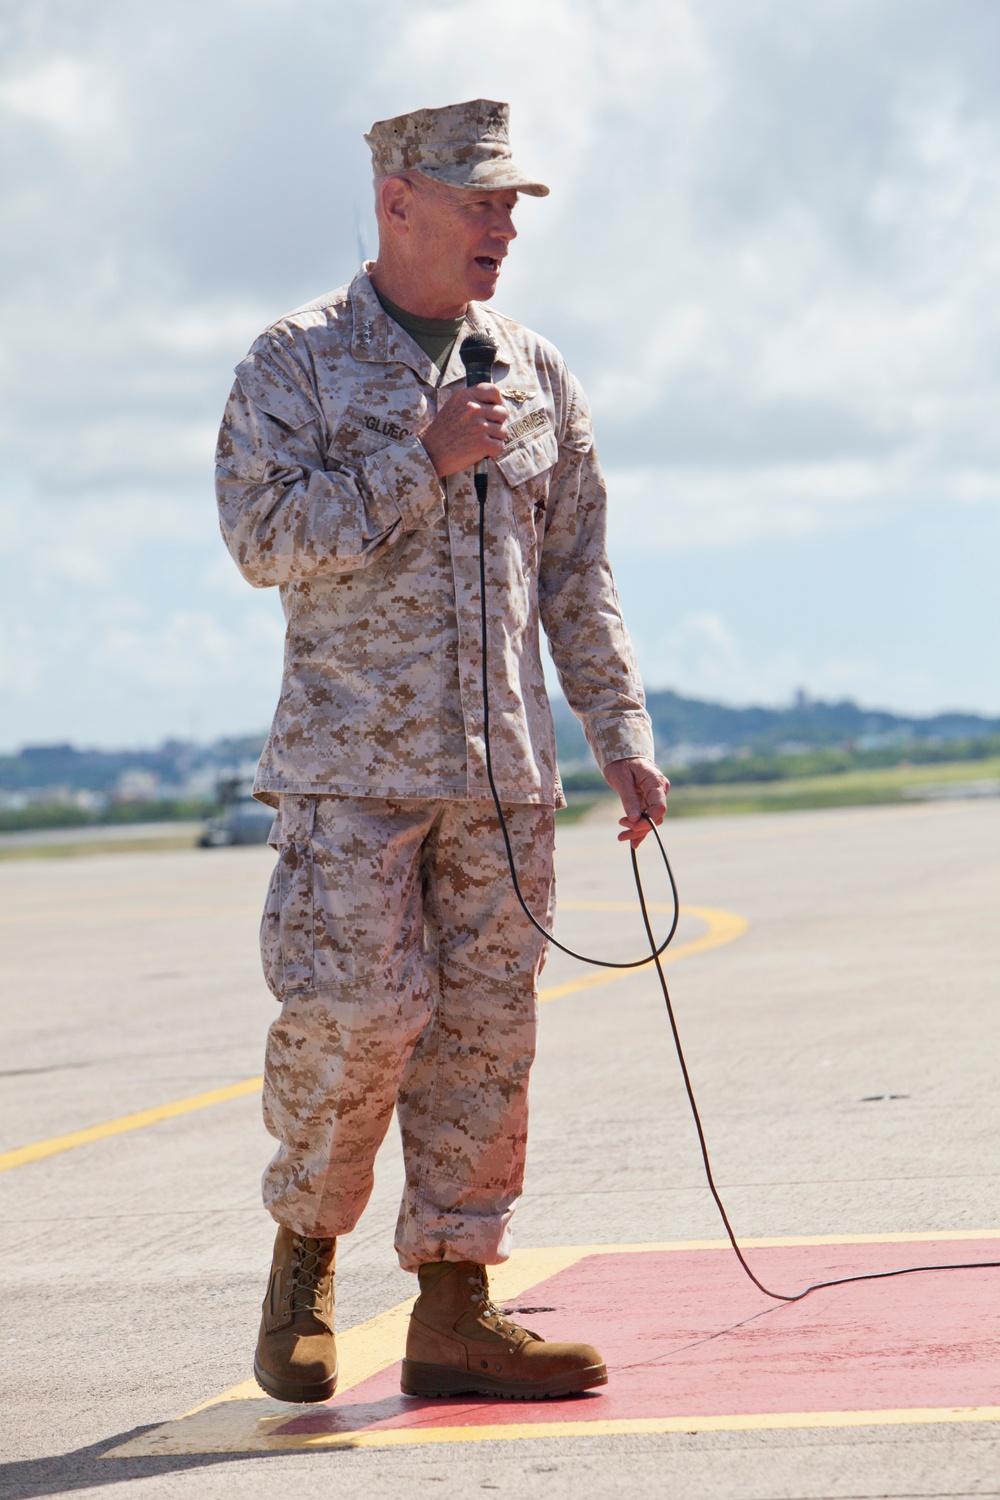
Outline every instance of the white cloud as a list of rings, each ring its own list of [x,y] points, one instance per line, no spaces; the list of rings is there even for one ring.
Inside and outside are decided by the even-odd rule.
[[[20,635],[7,634],[5,681],[22,683],[12,708],[27,735],[59,720],[44,684],[62,682],[65,734],[83,721],[127,740],[132,712],[156,734],[190,697],[211,699],[211,669],[228,681],[202,717],[230,711],[241,728],[267,717],[260,677],[279,670],[276,636],[253,637],[248,620],[278,621],[277,601],[249,593],[220,549],[210,495],[211,444],[233,365],[269,319],[349,277],[356,265],[355,204],[370,227],[368,167],[361,134],[375,118],[423,104],[484,95],[511,100],[516,152],[554,186],[551,199],[520,206],[521,231],[497,303],[560,342],[589,391],[613,492],[613,543],[675,558],[785,537],[832,538],[937,505],[942,517],[1000,502],[1000,18],[991,0],[967,0],[960,27],[944,9],[912,4],[715,0],[513,0],[490,17],[487,45],[479,0],[386,0],[379,8],[184,0],[160,9],[95,0],[5,22],[1,212],[7,228],[0,276],[5,351],[0,364],[7,600]],[[879,651],[841,662],[834,649],[788,663],[783,642],[742,667],[704,624],[679,643],[713,680],[775,693],[797,668],[812,691],[840,680],[898,688],[901,672],[879,677]],[[157,662],[165,690],[156,698],[142,663]],[[256,653],[255,672],[238,664],[242,640]],[[990,641],[956,641],[956,650],[987,652]],[[88,673],[120,680],[117,698]]]
[[[237,629],[205,611],[178,610],[159,620],[115,625],[103,636],[98,655],[103,666],[118,678],[145,688],[199,687],[211,690],[220,680],[244,673],[260,652],[272,659],[284,636],[280,620],[254,612]]]
[[[13,113],[42,123],[57,131],[73,134],[105,130],[113,124],[115,114],[113,94],[106,79],[92,65],[70,57],[55,57],[22,75],[9,78],[0,83],[0,103]]]
[[[644,549],[673,554],[693,548],[730,548],[762,538],[806,536],[859,528],[895,515],[902,522],[910,508],[929,500],[959,504],[996,504],[1000,499],[1000,472],[993,469],[946,469],[930,466],[921,453],[893,455],[885,461],[846,459],[810,463],[653,466],[607,470],[612,500],[609,531],[614,550]]]
[[[869,706],[893,705],[915,713],[931,713],[942,707],[942,684],[933,673],[918,668],[902,671],[885,671],[873,657],[845,657],[834,654],[806,660],[802,652],[789,646],[772,654],[750,657],[721,615],[710,612],[689,613],[651,649],[644,651],[646,669],[652,686],[668,685],[681,694],[743,706],[787,704],[804,684],[818,698],[836,702],[848,698]]]
[[[235,348],[242,349],[271,318],[266,307],[261,305],[218,302],[199,306],[190,304],[177,308],[164,308],[148,320],[141,335],[153,349],[164,350],[176,355],[199,358],[225,356]]]

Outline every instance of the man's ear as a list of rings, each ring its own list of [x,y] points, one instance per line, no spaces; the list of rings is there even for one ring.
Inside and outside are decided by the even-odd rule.
[[[389,177],[379,185],[379,217],[390,231],[398,235],[406,235],[410,230],[414,194],[411,184],[399,177]]]

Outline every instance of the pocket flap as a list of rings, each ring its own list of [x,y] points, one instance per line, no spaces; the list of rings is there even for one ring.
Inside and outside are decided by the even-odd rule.
[[[290,374],[281,370],[260,351],[254,350],[236,367],[236,374],[245,396],[257,407],[276,419],[289,429],[295,431],[319,418],[318,409],[309,397],[297,384]]]
[[[316,797],[283,794],[280,799],[279,810],[268,841],[274,847],[280,849],[287,845],[307,842],[311,839],[316,815]]]
[[[362,410],[359,406],[352,403],[346,409],[329,445],[330,455],[336,458],[367,457],[383,450],[393,442],[404,441],[413,435],[414,421],[410,416],[397,416],[388,412],[378,414]]]
[[[494,461],[509,486],[513,488],[554,466],[558,458],[558,443],[554,432],[549,428],[518,441]]]

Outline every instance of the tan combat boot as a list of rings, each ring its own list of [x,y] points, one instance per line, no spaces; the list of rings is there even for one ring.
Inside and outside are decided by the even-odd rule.
[[[261,1325],[254,1362],[254,1377],[267,1394],[281,1401],[309,1403],[326,1401],[335,1391],[337,1380],[337,1357],[334,1333],[334,1281],[335,1239],[299,1235],[282,1225],[276,1236],[268,1290],[263,1303]]]
[[[607,1370],[597,1349],[585,1344],[551,1343],[508,1319],[490,1300],[485,1267],[472,1263],[437,1262],[419,1267],[420,1293],[410,1317],[405,1358],[402,1365],[401,1388],[404,1394],[428,1397],[461,1394],[488,1394],[516,1400],[562,1396],[607,1383]]]

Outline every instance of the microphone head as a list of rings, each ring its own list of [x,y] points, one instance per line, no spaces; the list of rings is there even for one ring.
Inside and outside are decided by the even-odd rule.
[[[482,383],[492,383],[492,368],[498,353],[496,344],[487,333],[473,333],[466,337],[460,346],[459,353],[466,370],[467,387]]]

